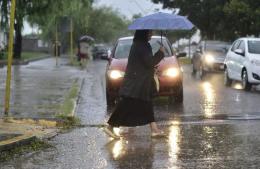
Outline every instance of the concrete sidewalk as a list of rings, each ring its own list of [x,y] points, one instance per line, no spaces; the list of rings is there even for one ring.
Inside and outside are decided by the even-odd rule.
[[[52,137],[56,135],[58,131],[57,124],[55,121],[39,120],[24,119],[20,120],[9,119],[9,120],[0,119],[0,151],[7,150],[11,149],[17,146],[28,144],[36,139],[40,139],[41,140],[46,139]]]
[[[56,120],[58,115],[62,112],[62,103],[63,105],[71,87],[76,83],[80,90],[86,71],[76,67],[68,66],[69,58],[59,58],[57,66],[55,58],[49,58],[38,61],[32,62],[27,65],[16,65],[12,67],[11,97],[10,106],[10,111],[9,116],[13,117],[5,121],[3,113],[5,88],[6,71],[6,67],[0,69],[0,114],[0,151],[7,150],[17,146],[29,143],[37,139],[42,139],[49,138],[57,134],[59,130]],[[73,103],[73,111],[75,111],[77,105]]]

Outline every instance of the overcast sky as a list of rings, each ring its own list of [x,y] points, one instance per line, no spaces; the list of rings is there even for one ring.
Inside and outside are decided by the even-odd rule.
[[[131,19],[134,14],[138,14],[140,13],[143,15],[145,15],[153,13],[158,10],[163,11],[168,13],[172,13],[172,10],[162,9],[162,5],[160,4],[155,4],[150,1],[152,0],[95,0],[94,6],[109,6],[115,9],[120,13],[130,19]]]
[[[107,6],[111,7],[116,10],[121,14],[125,16],[129,19],[131,19],[134,14],[139,14],[140,12],[143,16],[146,15],[153,13],[158,10],[161,11],[169,13],[172,13],[172,10],[162,9],[162,5],[160,4],[155,4],[150,1],[152,0],[95,0],[94,4],[92,5],[95,7]],[[24,26],[23,34],[27,34],[32,32],[32,29],[26,22]],[[35,28],[34,32],[36,30]]]

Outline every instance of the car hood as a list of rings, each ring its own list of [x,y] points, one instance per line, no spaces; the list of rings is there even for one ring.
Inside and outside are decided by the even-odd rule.
[[[178,62],[176,58],[172,56],[173,57],[166,57],[163,59],[162,59],[158,65],[159,66],[158,69],[160,71],[164,70],[168,68],[176,67],[180,67],[179,66]]]
[[[226,55],[225,53],[217,52],[209,52],[204,54],[207,55],[209,54],[213,56],[215,60],[215,62],[223,63],[225,59]]]
[[[114,69],[122,71],[125,71],[128,59],[117,59],[113,58],[111,61],[109,68],[110,69]]]
[[[158,66],[158,70],[161,71],[168,68],[173,67],[179,67],[179,65],[177,59],[173,56],[171,57],[166,57],[159,62]],[[122,71],[125,71],[128,59],[117,59],[113,58],[110,65],[109,69],[114,69]]]

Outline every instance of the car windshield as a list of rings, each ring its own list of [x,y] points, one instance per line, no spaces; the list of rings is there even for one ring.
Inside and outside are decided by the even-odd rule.
[[[104,46],[97,46],[96,45],[95,50],[99,51],[106,50],[106,47]]]
[[[225,45],[220,44],[216,45],[207,45],[205,51],[208,52],[217,53],[222,54],[226,54],[230,46],[231,45]]]
[[[130,51],[133,40],[134,39],[126,39],[122,40],[119,40],[115,50],[115,54],[114,57],[117,58],[128,58]],[[160,43],[161,39],[159,38],[153,38],[148,42],[151,44],[153,55],[158,51],[160,46],[158,42],[156,41],[159,41]],[[172,56],[172,52],[169,45],[168,44],[166,40],[167,39],[163,39],[162,41],[165,48],[165,57],[169,57]]]
[[[254,54],[260,54],[260,41],[255,41],[251,40],[249,41],[248,42],[248,52]]]

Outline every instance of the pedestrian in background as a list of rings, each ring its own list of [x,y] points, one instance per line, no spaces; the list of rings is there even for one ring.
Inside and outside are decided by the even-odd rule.
[[[151,46],[149,42],[153,33],[152,30],[137,30],[135,33],[129,56],[123,83],[121,87],[119,92],[120,98],[118,103],[108,122],[108,127],[105,127],[104,130],[108,135],[114,138],[119,138],[119,136],[115,134],[113,128],[116,127],[131,127],[144,125],[149,124],[151,131],[151,136],[154,137],[162,136],[166,135],[158,128],[154,118],[153,102],[152,100],[157,91],[155,82],[154,77],[155,66],[163,59],[164,55],[164,47],[161,46],[159,50],[153,55]]]
[[[90,46],[87,42],[83,41],[82,41],[78,43],[78,61],[79,61],[81,66],[85,67],[87,64],[87,62],[90,58],[91,53],[90,52]]]

